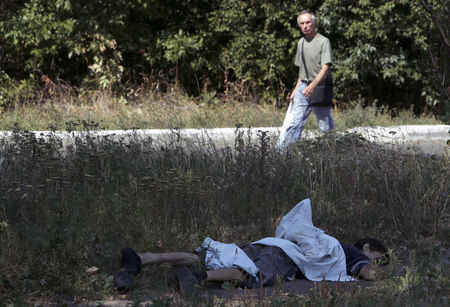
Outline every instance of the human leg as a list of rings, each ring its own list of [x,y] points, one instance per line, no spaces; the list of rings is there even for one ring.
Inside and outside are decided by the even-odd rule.
[[[130,275],[135,275],[140,272],[142,265],[141,259],[137,253],[131,248],[127,247],[122,250],[122,257],[121,261],[122,263],[122,267],[120,270],[113,273],[114,287],[120,291],[126,291],[133,286],[133,280]]]
[[[177,279],[179,283],[179,287],[180,291],[183,296],[188,295],[197,287],[201,284],[199,280],[188,267],[184,266],[179,266],[175,268],[174,275],[176,279]]]
[[[334,129],[334,122],[331,113],[331,107],[323,107],[315,106],[317,107],[313,107],[313,110],[317,119],[319,128],[322,132],[326,132],[331,130]]]
[[[200,260],[199,256],[193,253],[183,252],[159,253],[137,253],[129,247],[122,250],[122,267],[120,270],[113,273],[115,287],[120,291],[126,291],[133,286],[133,280],[130,275],[135,275],[140,271],[143,264],[153,264],[170,263],[176,266],[192,266],[196,264],[200,264]]]
[[[309,115],[310,115],[311,109],[308,98],[301,93],[302,89],[307,85],[305,84],[301,84],[294,98],[294,101],[290,105],[288,109],[287,113],[280,132],[279,143],[278,143],[280,147],[285,147],[299,140]]]
[[[292,107],[292,117],[290,121],[285,130],[284,137],[280,139],[280,146],[286,146],[297,141],[301,139],[302,132],[305,126],[311,111],[311,107],[304,105],[299,105],[294,102]]]
[[[241,248],[251,260],[254,261],[259,270],[256,277],[251,276],[240,269],[236,268],[224,268],[206,271],[206,281],[213,282],[221,282],[228,281],[241,283],[248,288],[256,288],[262,286],[272,286],[278,279],[285,280],[294,276],[295,276],[299,269],[295,263],[289,258],[281,248],[277,247],[267,246],[259,244],[249,244]]]
[[[223,282],[227,281],[240,283],[246,279],[246,275],[240,270],[235,268],[225,268],[214,270],[208,271],[204,274],[199,272],[192,272],[188,267],[184,266],[177,266],[174,272],[175,277],[179,283],[179,287],[181,292],[183,296],[189,295],[197,288],[201,286],[203,282]]]
[[[274,246],[268,246],[260,244],[249,244],[242,247],[243,250],[259,269],[257,277],[249,276],[245,283],[246,288],[257,288],[263,286],[269,286],[274,285],[277,280],[284,280],[291,279],[300,270],[292,260],[281,248]]]
[[[141,258],[142,264],[153,264],[170,263],[176,266],[192,266],[200,263],[200,258],[197,254],[193,253],[185,252],[180,252],[158,253],[153,253],[147,252],[145,253],[138,253],[139,257]]]

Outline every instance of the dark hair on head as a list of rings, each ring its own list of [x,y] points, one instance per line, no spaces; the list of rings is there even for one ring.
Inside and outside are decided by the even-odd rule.
[[[385,264],[389,263],[389,257],[388,250],[382,243],[382,242],[376,239],[372,238],[364,238],[359,240],[353,245],[356,247],[360,250],[363,250],[363,246],[367,243],[369,244],[370,248],[371,251],[375,251],[379,252],[383,254],[383,259],[380,264]]]
[[[353,245],[356,247],[360,250],[362,250],[364,245],[368,242],[370,246],[370,250],[375,251],[377,251],[384,254],[385,253],[387,252],[387,248],[378,240],[373,238],[364,238],[359,240]]]

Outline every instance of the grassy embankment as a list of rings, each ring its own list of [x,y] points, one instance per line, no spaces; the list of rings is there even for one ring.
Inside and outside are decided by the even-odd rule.
[[[80,130],[85,128],[82,122],[94,123],[99,126],[95,129],[116,129],[189,128],[234,127],[238,124],[247,127],[281,126],[286,110],[280,110],[268,105],[261,106],[252,102],[236,103],[231,98],[227,104],[219,103],[217,99],[193,99],[178,91],[168,94],[163,94],[149,90],[146,95],[142,94],[126,101],[122,99],[115,98],[105,92],[91,92],[83,96],[61,95],[46,100],[39,104],[30,104],[9,109],[0,113],[0,130],[13,130],[17,124],[21,129],[32,130],[62,130],[71,129]],[[359,105],[343,110],[335,109],[333,113],[337,130],[343,130],[357,126],[383,126],[413,124],[442,124],[431,116],[414,117],[410,111],[399,112],[393,119],[387,111],[371,106],[363,109]],[[307,124],[307,129],[316,129],[317,125],[313,114]]]
[[[336,290],[318,291],[316,296],[301,297],[279,293],[268,298],[249,298],[245,303],[273,306],[322,304],[343,305],[444,305],[448,303],[449,274],[448,257],[449,243],[448,239],[449,225],[448,197],[450,182],[448,157],[430,158],[421,154],[395,152],[366,142],[355,135],[339,136],[332,134],[317,140],[299,143],[286,154],[273,149],[273,141],[261,135],[255,144],[238,135],[235,147],[221,150],[209,143],[184,149],[175,143],[159,148],[151,147],[151,143],[136,139],[127,146],[105,138],[97,142],[78,140],[75,147],[67,148],[64,155],[59,151],[61,145],[57,137],[45,144],[26,132],[18,132],[12,140],[0,142],[0,299],[2,303],[15,302],[27,304],[41,297],[54,298],[58,295],[98,300],[110,295],[119,296],[113,291],[111,274],[118,266],[118,252],[126,245],[141,251],[191,250],[199,245],[206,236],[222,241],[242,244],[273,234],[280,219],[297,202],[308,197],[312,199],[314,224],[343,241],[352,242],[363,236],[379,237],[392,249],[393,263],[407,266],[404,274],[393,274],[384,282],[376,282],[369,288],[356,288],[351,291]],[[151,295],[159,305],[177,303],[170,286],[173,281],[169,268],[147,267],[137,280],[136,288],[126,296],[136,302]],[[270,121],[243,122],[238,114],[235,121],[248,125],[262,126],[278,123],[282,115],[264,111]],[[161,113],[165,119],[180,118],[186,126],[190,126],[182,115],[172,115],[175,106]],[[218,122],[229,115],[225,105],[220,112],[214,112]],[[360,109],[358,115],[352,115],[347,121],[375,115],[364,115]],[[194,297],[194,303],[213,304],[205,299]],[[91,274],[87,269],[95,266],[100,270]],[[162,127],[169,127],[174,123],[169,121]],[[108,111],[127,109],[121,106]],[[209,121],[204,126],[217,125]],[[42,129],[36,125],[27,128]],[[135,120],[135,116],[123,117]]]

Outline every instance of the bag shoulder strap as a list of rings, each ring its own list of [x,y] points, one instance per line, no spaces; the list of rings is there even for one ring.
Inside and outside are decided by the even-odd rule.
[[[305,68],[306,76],[308,82],[310,81],[309,78],[308,72],[305,59],[304,52],[304,44],[305,38],[303,38],[302,43],[301,50],[301,54],[304,67]]]
[[[310,82],[309,77],[307,68],[304,53],[304,42],[305,38],[302,38],[302,42],[301,51],[302,61],[305,69],[307,81]],[[324,82],[331,83],[332,83],[332,80],[331,75],[329,72],[326,77]]]

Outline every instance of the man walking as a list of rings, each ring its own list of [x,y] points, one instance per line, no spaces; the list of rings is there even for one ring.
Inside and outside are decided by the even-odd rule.
[[[311,103],[311,98],[317,86],[326,81],[328,77],[331,83],[331,74],[330,67],[332,63],[331,46],[328,38],[316,32],[316,17],[309,11],[305,10],[299,13],[297,20],[298,24],[304,36],[298,43],[295,61],[295,65],[299,67],[299,76],[295,88],[290,96],[290,104],[280,133],[279,144],[283,148],[300,139],[308,117],[313,110],[318,121],[319,129],[323,132],[331,130],[335,127],[331,114],[331,101],[323,101],[316,103]]]

